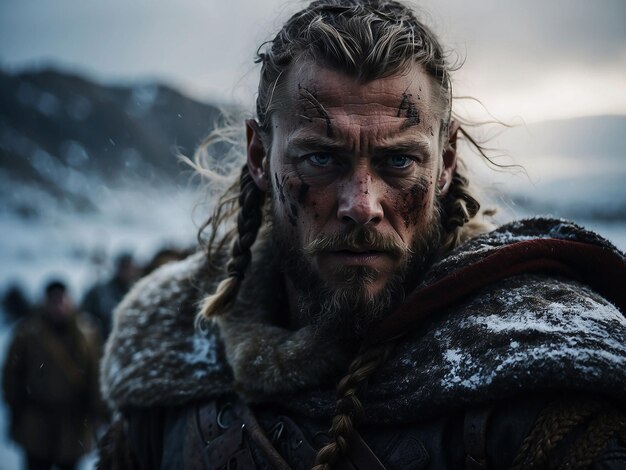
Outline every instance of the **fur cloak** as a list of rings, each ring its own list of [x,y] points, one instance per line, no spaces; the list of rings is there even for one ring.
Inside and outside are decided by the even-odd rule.
[[[602,393],[626,403],[626,319],[618,307],[600,293],[603,282],[582,282],[567,272],[550,272],[536,266],[475,288],[407,329],[387,361],[373,373],[361,398],[365,409],[365,421],[379,423],[415,422],[428,419],[445,411],[516,395],[553,390]],[[209,399],[235,391],[253,404],[273,403],[293,412],[316,418],[328,418],[335,413],[335,384],[346,372],[352,352],[317,337],[309,326],[293,332],[284,326],[285,302],[284,288],[268,243],[263,237],[255,245],[252,263],[232,312],[201,328],[195,327],[199,303],[226,274],[222,270],[209,266],[203,253],[196,254],[183,261],[165,266],[137,284],[117,309],[101,372],[102,392],[113,408],[181,405],[197,399]],[[606,281],[624,283],[625,255],[599,236],[563,220],[535,218],[508,224],[469,241],[432,266],[418,290],[423,290],[515,244],[529,240],[546,241],[574,241],[592,247],[612,261],[619,279]],[[606,274],[608,267],[595,266],[596,271]],[[410,305],[418,315],[420,303]],[[464,288],[460,280],[453,289]]]

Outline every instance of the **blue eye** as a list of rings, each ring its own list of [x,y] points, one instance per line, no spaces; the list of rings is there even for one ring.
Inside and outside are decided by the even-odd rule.
[[[393,155],[388,158],[388,164],[394,168],[400,169],[407,168],[411,164],[413,160],[409,156],[403,155]]]
[[[308,161],[317,166],[327,166],[333,161],[333,157],[327,153],[314,153],[310,154],[306,157]]]

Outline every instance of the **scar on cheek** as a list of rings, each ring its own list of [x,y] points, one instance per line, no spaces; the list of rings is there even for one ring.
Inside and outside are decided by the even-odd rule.
[[[397,208],[399,211],[407,228],[411,225],[416,225],[420,219],[420,217],[426,208],[427,198],[425,197],[428,191],[429,186],[433,184],[431,179],[430,183],[426,178],[421,178],[418,182],[411,187],[408,191],[398,198]]]
[[[314,107],[320,118],[324,119],[326,124],[326,131],[327,137],[333,137],[334,133],[329,115],[322,104],[317,99],[315,91],[312,91],[298,83],[298,89],[300,97],[300,100]],[[312,122],[312,117],[306,114],[306,104],[303,108],[303,113],[297,115],[306,119],[310,122]]]
[[[402,125],[402,129],[418,125],[420,122],[420,115],[416,105],[412,98],[413,95],[405,91],[402,96],[403,96],[397,112],[397,117],[401,117],[403,114],[403,110],[406,120]],[[418,94],[418,101],[420,98]]]
[[[275,172],[274,177],[280,202],[287,208],[287,217],[290,224],[295,227],[297,223],[298,213],[298,208],[293,199],[293,184],[289,180],[288,175],[283,175],[282,179],[279,179],[278,174]],[[285,195],[285,186],[287,186],[288,190]]]

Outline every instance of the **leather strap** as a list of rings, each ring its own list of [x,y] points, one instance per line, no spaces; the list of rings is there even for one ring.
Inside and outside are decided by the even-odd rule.
[[[219,468],[228,464],[231,459],[243,448],[243,435],[245,426],[242,421],[236,419],[225,432],[210,442],[207,446],[205,450],[208,460],[214,468]]]
[[[280,445],[281,440],[285,454],[287,459],[291,462],[300,462],[309,466],[313,464],[317,452],[308,440],[302,430],[293,420],[286,416],[282,415],[277,418],[276,422],[272,427],[273,432],[269,432],[273,445]]]
[[[196,428],[195,436],[196,446],[189,445],[189,450],[203,448],[202,461],[208,463],[210,468],[236,468],[240,470],[256,470],[255,461],[252,457],[250,445],[263,456],[271,468],[278,470],[291,470],[290,466],[278,452],[248,406],[238,398],[221,406],[215,400],[196,410],[192,426]],[[301,462],[306,462],[312,465],[315,457],[316,451],[307,440],[303,431],[294,421],[285,416],[278,416],[275,421],[282,434],[274,436],[278,442],[281,438],[287,439],[288,454]],[[385,470],[385,467],[356,430],[350,440],[348,455],[337,463],[337,470]],[[191,463],[191,453],[186,451],[186,462]],[[199,463],[196,458],[195,467]]]
[[[488,466],[486,448],[487,439],[486,439],[488,420],[493,407],[483,407],[466,410],[464,420],[464,446],[466,457],[466,470],[486,470]]]
[[[355,430],[351,439],[348,452],[348,458],[356,470],[385,470],[385,467],[368,445],[363,439],[359,433]]]
[[[235,411],[243,420],[246,423],[248,436],[262,451],[271,464],[273,469],[280,470],[290,470],[289,466],[274,447],[259,424],[254,414],[246,404],[240,399],[235,404]]]
[[[204,442],[208,443],[220,435],[220,430],[217,421],[218,412],[216,401],[211,401],[208,405],[201,407],[195,415],[196,418],[197,428]]]
[[[363,439],[358,431],[354,430],[349,442],[348,449],[348,454],[344,457],[339,459],[337,463],[333,465],[333,469],[338,470],[386,470],[386,468]],[[331,439],[329,435],[325,433],[318,433],[319,438],[317,443],[321,446],[326,445]]]
[[[233,455],[229,461],[228,469],[245,470],[257,470],[257,468],[252,457],[249,448],[244,448],[246,449],[242,449]],[[234,462],[237,465],[233,465]]]

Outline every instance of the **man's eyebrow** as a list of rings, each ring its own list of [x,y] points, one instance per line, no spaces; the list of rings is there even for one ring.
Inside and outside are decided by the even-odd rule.
[[[288,148],[297,149],[305,152],[310,151],[330,152],[339,153],[349,152],[344,142],[335,138],[331,138],[321,135],[296,135],[287,141]],[[370,151],[375,155],[409,153],[417,153],[425,157],[429,156],[431,152],[431,145],[425,140],[410,137],[408,138],[381,144],[373,147]]]
[[[412,153],[418,153],[424,156],[430,155],[431,150],[431,146],[427,141],[415,139],[408,139],[403,141],[393,142],[374,147],[373,154],[389,154]]]
[[[287,143],[289,148],[297,148],[306,151],[320,151],[337,152],[346,150],[343,142],[335,138],[331,138],[321,135],[302,135],[298,136],[295,136],[289,139]]]

